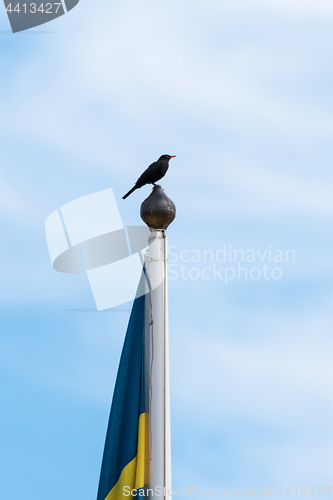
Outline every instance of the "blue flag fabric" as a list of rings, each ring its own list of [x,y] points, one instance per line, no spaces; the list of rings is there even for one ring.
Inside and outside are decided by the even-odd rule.
[[[144,326],[145,296],[143,295],[134,300],[121,357],[114,392],[107,432],[99,484],[97,500],[117,500],[129,497],[129,492],[134,489],[144,488],[145,456],[145,411],[144,356]]]

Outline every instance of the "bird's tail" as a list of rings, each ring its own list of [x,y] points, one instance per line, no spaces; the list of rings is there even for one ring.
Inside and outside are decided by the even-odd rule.
[[[122,199],[125,199],[137,189],[138,189],[138,186],[135,185],[132,189],[123,196]]]

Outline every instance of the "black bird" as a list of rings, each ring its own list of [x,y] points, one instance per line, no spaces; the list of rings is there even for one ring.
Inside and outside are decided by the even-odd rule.
[[[164,177],[169,167],[169,160],[177,155],[169,156],[171,155],[162,155],[157,161],[152,163],[142,174],[137,181],[134,187],[127,193],[122,198],[125,199],[133,192],[138,189],[147,184],[154,184],[159,180]]]

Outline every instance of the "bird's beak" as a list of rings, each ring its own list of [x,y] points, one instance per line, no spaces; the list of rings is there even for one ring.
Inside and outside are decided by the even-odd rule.
[[[169,157],[172,158],[176,157],[176,155],[172,155],[172,156]]]

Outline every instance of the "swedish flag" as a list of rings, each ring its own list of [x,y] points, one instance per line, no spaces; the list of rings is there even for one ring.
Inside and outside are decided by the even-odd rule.
[[[114,392],[107,432],[101,471],[97,500],[117,500],[123,498],[129,498],[128,492],[133,489],[139,489],[144,487],[145,477],[145,413],[144,354],[144,325],[145,295],[135,299],[130,317],[119,366]]]

